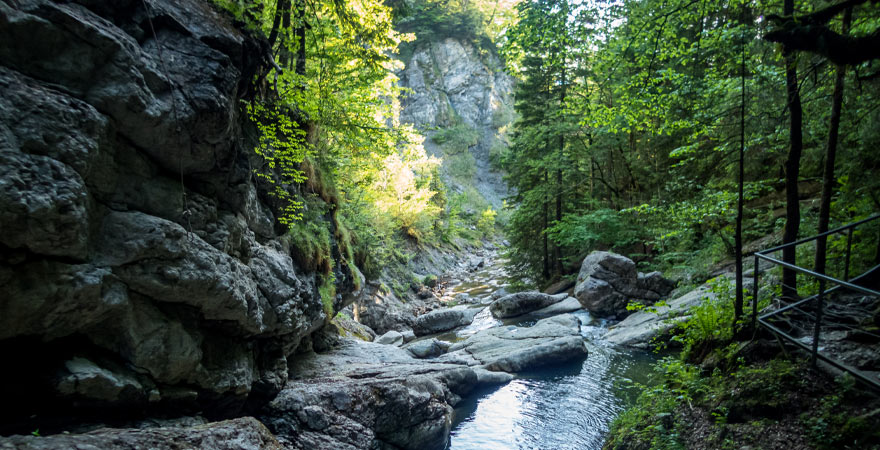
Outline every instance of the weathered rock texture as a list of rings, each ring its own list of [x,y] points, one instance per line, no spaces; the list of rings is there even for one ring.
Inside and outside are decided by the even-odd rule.
[[[658,272],[644,274],[637,271],[635,263],[628,258],[610,252],[596,251],[587,256],[582,263],[575,288],[574,295],[587,310],[598,315],[622,318],[628,315],[626,307],[630,302],[635,301],[650,305],[671,292],[675,284],[666,279]]]
[[[428,135],[425,144],[426,150],[439,157],[443,152],[431,138],[437,127],[446,128],[462,124],[477,131],[478,143],[468,149],[474,158],[476,166],[472,180],[447,180],[454,190],[461,191],[472,186],[497,210],[502,206],[502,200],[508,193],[506,185],[502,179],[502,173],[493,169],[490,163],[490,150],[493,145],[506,145],[500,129],[510,124],[513,118],[513,93],[514,79],[503,71],[503,64],[492,49],[480,49],[464,39],[447,38],[440,41],[417,41],[405,68],[399,75],[401,85],[413,90],[402,102],[401,120],[413,124]]]
[[[660,336],[667,333],[682,321],[690,317],[690,309],[710,299],[715,299],[715,294],[711,292],[707,286],[702,286],[696,289],[676,298],[666,301],[667,305],[635,312],[614,326],[605,334],[604,339],[613,344],[645,349],[650,348],[655,337]]]
[[[291,449],[367,449],[390,448],[415,449],[441,449],[445,446],[451,424],[453,406],[477,386],[507,382],[510,376],[490,376],[465,365],[415,359],[405,350],[392,346],[348,340],[342,346],[327,354],[311,354],[296,361],[292,369],[295,376],[277,398],[265,409],[261,420]]]
[[[284,448],[262,423],[251,417],[237,419],[189,427],[177,427],[142,429],[103,429],[83,434],[61,434],[43,437],[27,436],[15,436],[8,438],[0,438],[0,449],[22,449],[45,450],[70,449],[99,449],[132,450],[146,449],[157,450],[197,449],[204,450],[280,450]]]
[[[520,292],[505,296],[494,301],[490,306],[490,310],[493,316],[497,318],[507,318],[521,315],[550,306],[567,298],[567,294],[550,295],[539,292]]]
[[[580,321],[570,313],[539,320],[534,326],[528,327],[505,326],[483,330],[456,344],[449,348],[449,352],[438,360],[476,365],[491,371],[517,372],[565,362],[585,357],[587,353],[583,338],[580,333]]]
[[[18,419],[50,408],[62,415],[69,409],[119,407],[131,412],[158,405],[201,408],[216,414],[234,413],[249,401],[257,404],[274,396],[287,380],[287,360],[302,338],[326,323],[313,274],[299,269],[290,256],[295,250],[279,238],[266,186],[256,185],[248,158],[254,157],[238,106],[259,67],[260,44],[237,30],[202,0],[160,0],[115,2],[23,0],[0,2],[0,194],[0,350],[8,362],[40,359],[3,372],[0,386],[4,404],[0,422],[13,428]],[[350,284],[351,274],[339,272],[336,279]]]
[[[422,336],[437,333],[454,329],[459,327],[468,325],[473,322],[475,315],[482,309],[466,306],[458,306],[451,308],[446,308],[435,310],[417,317],[412,325],[413,330],[416,336]]]

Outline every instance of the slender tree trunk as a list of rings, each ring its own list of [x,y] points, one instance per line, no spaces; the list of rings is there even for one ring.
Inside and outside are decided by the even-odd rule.
[[[279,48],[279,65],[286,70],[290,68],[289,65],[291,59],[290,55],[290,51],[288,47],[289,43],[289,37],[285,34],[281,40],[281,44]],[[291,0],[279,0],[279,3],[284,2],[285,4],[285,8],[281,17],[281,32],[286,33],[291,27],[291,19],[292,11],[289,2]]]
[[[823,176],[823,187],[821,197],[818,224],[818,235],[828,231],[830,216],[830,205],[835,181],[834,171],[844,90],[846,69],[846,65],[838,65],[836,69],[836,75],[832,99],[832,107],[825,156],[825,164]],[[816,251],[813,271],[824,274],[826,269],[827,237],[820,237],[816,242]],[[852,17],[852,8],[846,8],[844,15],[842,29],[842,35],[847,36]]]
[[[562,222],[563,210],[563,179],[562,166],[564,158],[565,137],[564,133],[560,133],[558,139],[558,150],[556,178],[556,219],[557,223]],[[560,92],[560,110],[564,112],[564,106],[566,95],[566,74],[565,67],[563,62],[561,77],[562,82]],[[556,273],[560,275],[563,273],[563,267],[561,250],[557,244],[555,247],[555,257]]]
[[[799,196],[798,189],[799,168],[802,151],[802,108],[798,89],[797,70],[797,56],[795,51],[783,46],[783,57],[785,65],[788,107],[790,114],[790,147],[785,166],[786,206],[786,221],[783,237],[783,243],[787,244],[797,240],[800,222]],[[796,271],[784,268],[782,278],[782,296],[792,299],[798,298]],[[783,249],[782,261],[791,264],[796,264],[796,250],[793,245]],[[794,11],[794,0],[784,0],[783,16],[791,16]]]
[[[295,68],[295,72],[297,75],[304,76],[306,72],[306,31],[307,25],[305,15],[305,0],[296,0],[296,23],[295,34],[297,38],[297,50]]]
[[[550,259],[547,233],[548,225],[549,203],[548,197],[545,193],[542,211],[542,228],[543,250],[543,263],[542,274],[545,280],[550,278]],[[547,171],[544,171],[544,184],[546,187],[548,180]]]
[[[740,140],[738,176],[738,196],[735,235],[735,246],[736,264],[735,285],[734,328],[744,312],[743,277],[743,255],[742,228],[744,204],[744,168],[745,134],[746,90],[745,82],[746,74],[746,58],[745,37],[743,32],[741,39],[741,98],[740,131]],[[745,19],[745,4],[742,9],[744,9],[743,19]],[[754,270],[759,269],[755,266]]]
[[[289,0],[279,0],[276,4],[276,9],[273,20],[273,24],[268,39],[270,47],[274,46],[279,34],[282,17],[287,16],[289,17],[290,11],[290,4]]]

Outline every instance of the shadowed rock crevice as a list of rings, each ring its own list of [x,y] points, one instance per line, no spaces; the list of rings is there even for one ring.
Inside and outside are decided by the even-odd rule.
[[[265,181],[254,180],[253,130],[238,109],[259,67],[264,44],[240,31],[204,1],[181,1],[119,2],[25,0],[0,5],[0,149],[0,291],[0,347],[23,346],[16,351],[42,359],[0,376],[0,394],[10,401],[0,414],[0,433],[29,432],[45,424],[78,419],[68,412],[88,410],[99,421],[119,421],[142,414],[181,413],[204,410],[213,417],[227,417],[264,404],[283,388],[296,347],[326,322],[314,275],[294,263],[294,252],[273,215],[276,206]],[[338,290],[342,295],[355,275],[339,263]]]

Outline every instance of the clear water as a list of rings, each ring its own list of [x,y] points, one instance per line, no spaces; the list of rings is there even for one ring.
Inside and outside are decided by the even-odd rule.
[[[633,351],[612,347],[600,339],[608,325],[604,321],[594,319],[585,311],[575,312],[582,324],[581,331],[588,349],[587,359],[568,364],[521,374],[507,385],[475,393],[457,405],[448,449],[601,449],[612,420],[635,399],[637,392],[631,382],[650,383],[651,373],[650,366],[658,357],[648,352]],[[494,290],[502,287],[500,263],[494,262],[490,266],[474,274],[468,282],[453,286],[451,295],[466,291],[475,297],[489,296]],[[493,319],[487,308],[478,314],[472,325],[440,337],[451,341],[460,340],[480,330],[501,325],[531,326],[537,319],[528,317],[505,321]]]

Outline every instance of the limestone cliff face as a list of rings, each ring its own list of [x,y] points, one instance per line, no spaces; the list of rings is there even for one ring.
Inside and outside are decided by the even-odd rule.
[[[275,223],[266,189],[253,180],[251,159],[253,152],[242,129],[238,100],[245,94],[258,67],[259,43],[238,31],[202,0],[150,0],[146,10],[141,0],[56,2],[45,0],[0,1],[0,199],[0,350],[6,367],[0,380],[4,425],[48,409],[64,414],[65,409],[123,407],[133,410],[155,406],[198,408],[224,415],[273,398],[287,378],[287,359],[303,339],[326,321],[313,274],[298,269]]]
[[[502,200],[508,193],[500,172],[493,168],[490,162],[490,151],[495,147],[507,145],[502,131],[513,121],[513,95],[514,79],[504,72],[502,63],[493,51],[478,48],[468,41],[450,38],[437,42],[416,42],[412,56],[399,76],[401,85],[411,90],[402,103],[403,107],[401,118],[404,122],[412,123],[426,134],[425,148],[431,153],[438,156],[446,156],[433,137],[437,134],[437,128],[448,129],[462,124],[476,132],[476,142],[466,150],[471,153],[476,168],[471,175],[449,180],[455,189],[461,191],[471,183],[495,210],[500,208]],[[450,168],[444,163],[447,174]]]

